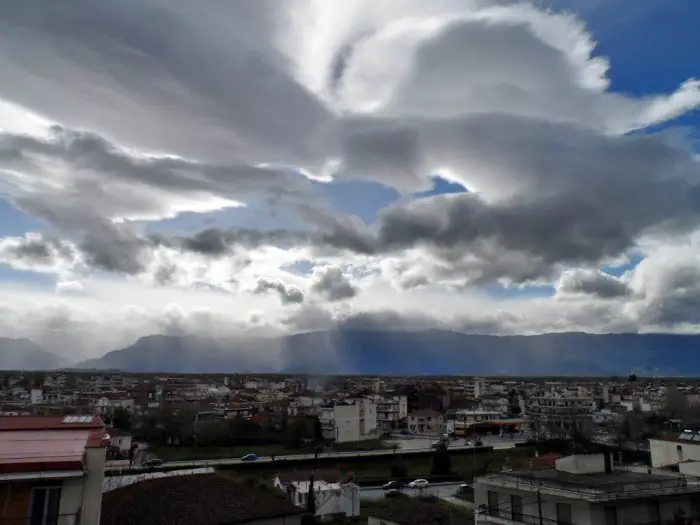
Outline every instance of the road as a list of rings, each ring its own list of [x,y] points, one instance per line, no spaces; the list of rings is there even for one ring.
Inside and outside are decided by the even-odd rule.
[[[248,463],[238,458],[220,458],[218,459],[177,461],[167,462],[156,468],[137,466],[126,468],[120,466],[106,467],[105,473],[136,473],[157,470],[169,470],[227,466]],[[388,456],[398,453],[405,455],[424,453],[430,449],[430,443],[412,439],[410,440],[400,440],[404,444],[396,453],[391,449],[386,449],[357,452],[332,452],[319,454],[317,458],[339,458],[365,456]],[[495,437],[481,438],[485,446],[491,446],[496,449],[503,449],[514,448],[515,444],[523,440]],[[298,454],[279,456],[274,459],[278,463],[290,460],[313,460],[317,457],[313,454]],[[473,450],[474,446],[459,445],[454,442],[450,444],[450,450]],[[270,456],[257,458],[256,463],[269,463],[273,461]],[[413,448],[412,444],[415,440],[421,446]],[[464,443],[460,439],[459,443]]]
[[[165,473],[163,472],[152,472],[132,475],[104,477],[103,492],[107,492],[118,488],[149,479],[164,477],[187,475],[213,472],[213,468],[199,468],[201,469],[178,470]],[[421,490],[405,488],[404,493],[410,496],[422,496],[431,495],[446,499],[451,497],[456,493],[459,483],[453,482],[446,482],[442,483],[434,483],[425,489]],[[374,486],[372,487],[361,487],[360,492],[360,496],[362,500],[374,500],[384,498],[384,492],[381,486]]]
[[[451,482],[447,482],[443,483],[433,483],[425,489],[421,490],[406,488],[402,491],[409,496],[436,496],[442,498],[451,497],[456,493],[459,483]],[[384,492],[381,486],[375,487],[361,487],[361,500],[374,500],[384,498]]]

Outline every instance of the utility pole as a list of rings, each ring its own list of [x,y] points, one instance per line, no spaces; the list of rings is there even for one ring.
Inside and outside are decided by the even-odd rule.
[[[537,495],[538,517],[539,525],[543,525],[542,506],[541,493],[539,488],[538,487],[537,494]]]

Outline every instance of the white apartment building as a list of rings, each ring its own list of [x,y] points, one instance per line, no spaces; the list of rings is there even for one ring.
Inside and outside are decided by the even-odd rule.
[[[687,468],[692,468],[685,463],[700,462],[700,432],[685,431],[678,434],[665,436],[658,439],[649,439],[652,467],[657,468],[676,466]]]
[[[321,517],[329,517],[341,515],[352,517],[360,515],[360,487],[353,483],[334,483],[323,481],[315,481],[313,485],[316,507],[315,515]],[[292,481],[287,489],[290,501],[297,506],[304,508],[307,506],[310,487],[310,481]]]
[[[689,478],[670,473],[662,475],[638,472],[613,470],[611,462],[602,455],[576,455],[557,459],[555,468],[503,472],[475,479],[474,493],[476,508],[475,523],[489,525],[516,525],[524,523],[535,525],[632,525],[658,523],[671,523],[679,516],[695,520],[700,519],[700,484],[697,478]]]
[[[397,428],[398,424],[406,419],[408,414],[408,404],[406,396],[395,396],[382,398],[378,396],[376,399],[377,409],[377,429],[387,432]]]
[[[526,409],[527,415],[533,422],[536,432],[543,434],[553,433],[555,429],[560,433],[566,435],[575,428],[582,428],[592,424],[592,415],[597,409],[597,405],[592,395],[582,396],[577,394],[584,393],[567,390],[566,392],[548,391],[529,397]]]
[[[486,380],[482,377],[474,377],[463,383],[465,396],[472,399],[478,399],[486,394]]]
[[[320,407],[319,419],[326,439],[331,439],[338,443],[355,442],[379,437],[377,426],[377,411],[375,403],[371,400],[366,398],[348,398],[342,402]]]

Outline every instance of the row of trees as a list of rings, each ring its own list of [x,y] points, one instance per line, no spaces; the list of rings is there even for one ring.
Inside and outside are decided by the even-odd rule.
[[[175,410],[166,408],[135,418],[126,409],[116,408],[108,419],[108,423],[117,428],[130,431],[138,438],[151,444],[170,445],[225,446],[235,445],[282,444],[291,449],[299,449],[307,445],[323,442],[322,427],[317,417],[290,418],[283,417],[274,425],[262,425],[256,421],[240,417],[225,419],[221,418],[198,420],[193,412],[185,410]]]

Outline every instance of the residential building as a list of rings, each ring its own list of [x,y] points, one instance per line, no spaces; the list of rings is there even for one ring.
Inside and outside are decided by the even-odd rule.
[[[478,399],[486,394],[486,383],[484,377],[473,377],[464,383],[464,392],[466,397],[474,399]]]
[[[316,509],[316,516],[327,518],[335,516],[343,516],[352,517],[360,515],[360,487],[353,482],[340,483],[313,479],[313,486]],[[293,481],[289,483],[287,492],[290,502],[299,507],[305,509],[308,504],[309,493],[312,487],[311,479]]]
[[[379,437],[377,429],[377,413],[375,403],[366,398],[349,398],[344,401],[321,407],[319,418],[325,438],[333,440],[337,443],[355,442]]]
[[[456,435],[466,436],[471,434],[474,428],[487,422],[499,420],[502,418],[502,414],[496,411],[474,410],[456,410],[453,415],[454,421],[452,425],[453,431]]]
[[[592,424],[592,414],[598,409],[593,396],[581,396],[571,392],[548,391],[528,397],[527,414],[532,421],[537,433],[548,435],[568,435],[575,429],[586,429]]]
[[[667,435],[661,438],[649,440],[652,467],[659,468],[677,466],[685,462],[695,462],[700,461],[700,432],[687,430],[677,434]]]
[[[109,438],[101,419],[91,416],[44,417],[26,416],[1,416],[0,421],[0,497],[4,505],[0,513],[0,523],[38,525],[99,525],[104,471]]]
[[[477,507],[475,521],[479,524],[515,525],[524,523],[550,525],[633,525],[655,523],[670,523],[679,516],[695,519],[700,518],[700,484],[697,478],[682,477],[672,473],[660,474],[613,470],[610,458],[600,454],[567,456],[555,460],[555,468],[548,468],[501,472],[476,479],[474,486],[475,503]]]
[[[407,423],[408,431],[413,434],[440,437],[445,431],[445,418],[443,414],[434,410],[428,409],[422,409],[408,414]]]
[[[451,510],[440,505],[417,501],[411,498],[402,498],[388,501],[386,505],[374,507],[369,511],[367,525],[470,525],[474,522],[468,517],[461,515],[457,515]]]
[[[382,431],[387,432],[397,428],[400,424],[406,420],[408,413],[408,404],[406,396],[394,396],[385,398],[379,397],[377,400],[377,428]]]
[[[269,490],[255,489],[216,474],[204,473],[152,478],[108,491],[103,496],[101,525],[235,525],[239,524],[254,525],[300,525],[303,509],[289,503],[282,491],[278,495]]]

